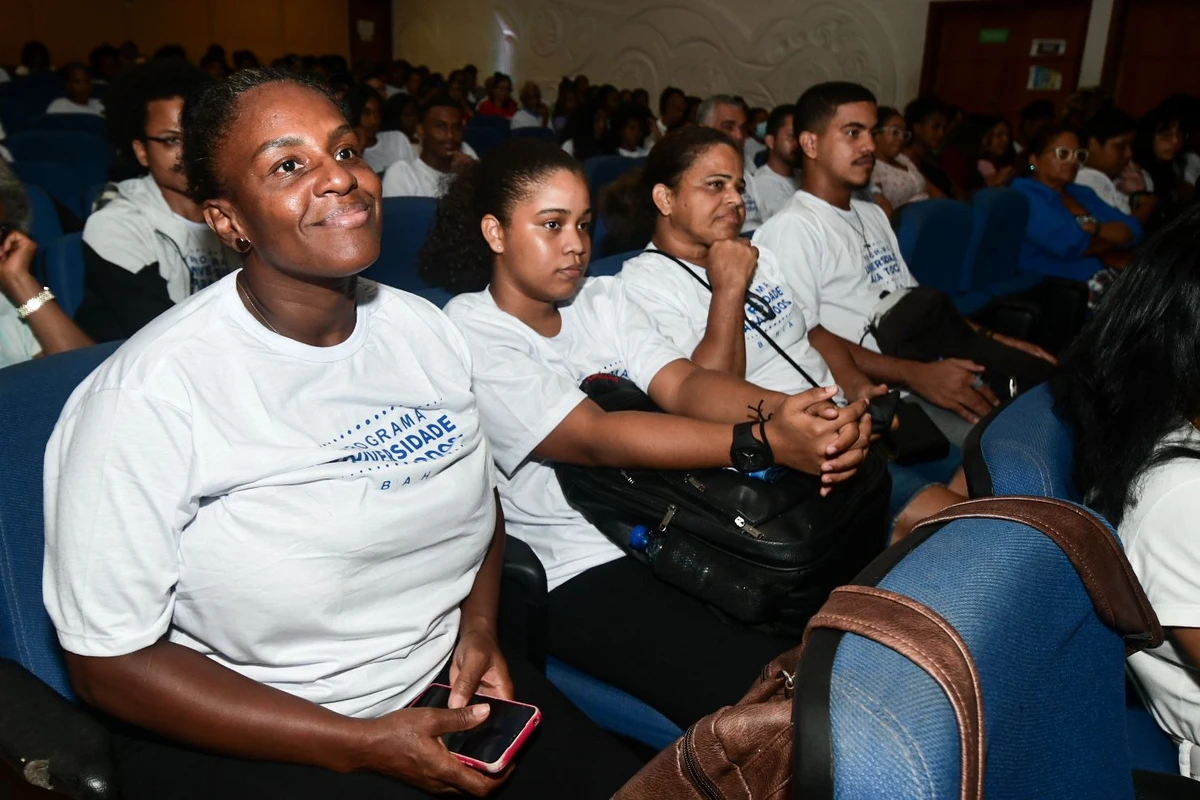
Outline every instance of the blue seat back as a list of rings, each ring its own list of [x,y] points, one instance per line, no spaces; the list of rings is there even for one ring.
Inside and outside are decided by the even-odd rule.
[[[43,457],[49,437],[65,403],[76,386],[116,349],[119,343],[109,343],[27,362],[0,369],[0,447],[6,455],[0,462],[0,565],[0,657],[16,661],[68,699],[74,697],[51,622],[42,601],[42,570],[44,549],[43,492]]]
[[[23,103],[11,97],[0,97],[0,123],[3,127],[6,136],[19,132],[26,129],[30,114]]]
[[[1055,411],[1049,384],[1043,384],[1023,394],[974,428],[964,445],[963,462],[971,497],[1014,495],[1040,496],[1080,503],[1084,500],[1074,472],[1074,438],[1070,429]],[[1176,756],[1174,745],[1154,721],[1131,684],[1127,689],[1127,728],[1133,767],[1164,772],[1173,772]]]
[[[55,295],[58,303],[69,316],[73,316],[83,299],[85,284],[82,237],[81,233],[76,232],[64,235],[50,245],[46,251],[45,268],[47,284]]]
[[[1055,412],[1049,385],[1044,384],[1026,392],[978,426],[964,444],[964,465],[973,497],[996,495],[1024,495],[1054,498],[1081,503],[1083,498],[1074,476],[1074,441],[1070,430]]]
[[[971,208],[964,203],[947,199],[925,200],[905,206],[897,236],[902,255],[914,277],[923,285],[932,287],[953,296],[961,292],[963,267],[972,221]]]
[[[498,115],[486,115],[474,114],[468,121],[466,125],[467,130],[482,128],[486,128],[498,130],[510,130],[511,123],[509,119]]]
[[[58,113],[56,114],[42,114],[30,117],[26,129],[44,131],[78,131],[101,136],[105,135],[105,121],[103,117],[88,113]]]
[[[83,188],[74,170],[65,164],[52,161],[16,161],[11,166],[14,172],[26,186],[31,184],[40,187],[65,208],[81,220],[85,217],[83,206]]]
[[[362,274],[366,277],[389,286],[416,293],[427,288],[417,273],[416,262],[417,255],[432,227],[438,201],[434,198],[414,197],[387,197],[382,199],[383,215],[383,226],[380,255],[377,261]]]
[[[49,161],[65,164],[74,170],[81,187],[106,181],[111,158],[110,146],[102,136],[79,131],[36,131],[28,130],[9,137],[7,145],[17,161]]]
[[[645,158],[630,158],[618,155],[612,156],[595,156],[586,160],[584,164],[584,170],[591,197],[593,208],[597,208],[600,194],[604,187],[615,181],[630,170],[640,167],[645,164]]]
[[[1018,275],[1019,256],[1024,240],[1030,209],[1028,198],[1021,192],[1006,188],[997,187],[984,189],[976,193],[972,202],[973,222],[966,254],[962,290],[984,290],[989,286],[1008,280]]]
[[[42,252],[63,235],[63,230],[54,203],[49,194],[37,185],[26,185],[25,189],[29,199],[32,215],[30,234]]]
[[[83,217],[85,218],[93,212],[96,200],[108,184],[106,182],[92,185],[85,189],[83,199]]]
[[[56,72],[45,72],[17,78],[5,84],[0,84],[0,95],[20,102],[26,109],[29,114],[39,114],[44,113],[49,104],[55,99],[66,95],[62,77]]]
[[[625,262],[637,256],[642,251],[634,250],[594,260],[588,263],[587,274],[592,277],[601,276],[613,276],[620,272]]]
[[[519,128],[513,129],[510,135],[515,138],[528,138],[540,140],[553,144],[557,144],[557,136],[551,128],[528,126]]]
[[[489,151],[510,137],[510,133],[507,127],[502,127],[482,126],[468,126],[464,133],[464,141],[470,145],[481,158]]]
[[[1004,520],[970,519],[950,523],[928,537],[887,572],[877,586],[913,598],[939,614],[961,634],[979,671],[985,717],[985,796],[989,798],[1133,798],[1133,788],[1125,725],[1124,640],[1097,617],[1091,600],[1070,561],[1053,541],[1033,528]],[[833,663],[829,698],[836,797],[958,798],[960,758],[956,716],[940,686],[918,666],[889,648],[849,633],[841,638]]]

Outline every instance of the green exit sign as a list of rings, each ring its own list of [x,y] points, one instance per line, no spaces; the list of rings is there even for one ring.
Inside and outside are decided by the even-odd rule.
[[[979,42],[985,44],[1000,44],[1007,43],[1009,38],[1009,29],[1003,28],[982,28],[979,33]]]

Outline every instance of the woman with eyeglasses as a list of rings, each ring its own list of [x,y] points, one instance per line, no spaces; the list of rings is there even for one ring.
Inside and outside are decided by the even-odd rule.
[[[1012,188],[1025,194],[1030,200],[1030,213],[1021,254],[1021,270],[1089,283],[1093,303],[1112,281],[1111,270],[1124,268],[1130,256],[1129,249],[1141,240],[1143,233],[1140,221],[1110,206],[1089,188],[1074,182],[1080,166],[1087,160],[1088,151],[1082,148],[1075,133],[1055,124],[1041,132],[1029,142],[1029,175],[1014,180]]]
[[[875,155],[876,159],[871,181],[880,187],[883,196],[895,210],[910,203],[933,198],[946,197],[943,192],[930,184],[912,160],[903,151],[912,137],[903,116],[897,109],[885,106],[878,109],[878,125],[872,132],[876,146]]]

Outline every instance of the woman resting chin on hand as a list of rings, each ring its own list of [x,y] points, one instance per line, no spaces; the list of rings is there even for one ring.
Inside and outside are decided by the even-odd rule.
[[[212,230],[245,257],[243,269],[181,303],[143,328],[83,383],[64,409],[47,452],[46,600],[79,695],[128,726],[114,738],[121,795],[128,798],[421,798],[448,792],[482,796],[499,790],[513,797],[608,797],[640,766],[622,747],[588,721],[523,660],[502,654],[495,631],[504,538],[491,458],[471,388],[470,352],[454,326],[426,301],[355,277],[380,255],[380,181],[361,156],[356,134],[326,90],[288,73],[247,69],[210,88],[187,109],[186,147],[189,184]],[[441,735],[476,727],[487,718],[488,705],[468,702],[474,692],[531,702],[543,709],[544,727],[511,769],[495,777],[469,768],[448,752]],[[452,709],[406,707],[434,681],[453,684]]]

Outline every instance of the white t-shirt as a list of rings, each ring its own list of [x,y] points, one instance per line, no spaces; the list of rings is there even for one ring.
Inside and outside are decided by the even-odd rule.
[[[1200,177],[1200,155],[1193,152],[1186,152],[1185,157],[1184,181],[1196,185]]]
[[[115,656],[143,649],[164,636],[254,680],[347,715],[371,718],[406,706],[436,675],[453,652],[460,612],[495,530],[494,471],[470,385],[470,353],[457,329],[429,302],[397,290],[360,280],[356,328],[345,342],[329,347],[312,347],[268,331],[242,305],[232,275],[155,319],[127,342],[73,392],[49,441],[45,462],[45,603],[65,650],[87,656]]]
[[[419,158],[409,161],[397,161],[388,168],[383,178],[382,187],[384,197],[401,196],[440,198],[447,189],[452,178],[452,172],[444,173],[434,169]]]
[[[376,144],[364,150],[363,156],[374,172],[382,172],[398,161],[414,161],[414,152],[413,147],[404,132],[389,130],[376,133]]]
[[[14,306],[5,298],[0,295],[0,368],[29,360],[41,352],[41,347],[30,329],[28,324],[20,319]]]
[[[794,176],[781,175],[771,168],[769,164],[764,164],[754,171],[748,182],[757,203],[761,218],[765,221],[773,216],[787,204],[798,188],[798,184]]]
[[[92,114],[100,116],[104,116],[104,106],[98,98],[89,98],[87,104],[83,105],[78,104],[68,98],[57,98],[50,103],[46,109],[45,114]]]
[[[896,167],[880,159],[876,160],[872,174],[872,182],[895,209],[907,204],[929,199],[927,191],[927,180],[908,156],[900,152],[895,159],[902,166]]]
[[[1075,182],[1093,190],[1103,202],[1127,215],[1131,213],[1129,197],[1119,190],[1112,179],[1107,175],[1099,170],[1091,167],[1083,166],[1079,168]]]
[[[635,150],[630,150],[623,148],[618,148],[617,154],[628,158],[641,158],[647,156],[653,145],[647,146],[644,144]]]
[[[744,140],[743,149],[743,155],[745,164],[748,170],[752,171],[756,169],[755,158],[757,154],[766,151],[767,148],[765,144],[752,137],[748,137]]]
[[[1200,628],[1200,549],[1197,545],[1198,521],[1200,517],[1200,459],[1177,458],[1151,469],[1139,482],[1137,499],[1126,511],[1118,532],[1130,563],[1163,627]],[[1127,660],[1160,727],[1176,738],[1200,744],[1200,669],[1191,665],[1169,638],[1158,648],[1136,653]],[[1190,424],[1168,437],[1172,440],[1200,449],[1200,434]]]
[[[775,252],[782,274],[803,305],[817,311],[818,324],[838,336],[878,352],[878,346],[868,329],[870,317],[884,294],[918,285],[904,262],[894,233],[883,211],[873,203],[851,200],[851,210],[842,210],[801,189],[786,207],[755,232],[753,243]]]
[[[456,296],[444,309],[465,335],[474,360],[473,386],[486,434],[500,470],[499,487],[508,533],[528,543],[544,565],[551,590],[590,568],[620,558],[624,552],[587,521],[565,499],[551,464],[531,455],[537,446],[587,397],[579,387],[584,378],[596,373],[609,373],[628,378],[644,390],[664,365],[687,356],[659,335],[646,315],[626,297],[621,283],[614,277],[587,278],[574,300],[560,307],[562,326],[557,336],[543,337],[516,318],[498,308],[488,290]]]
[[[625,262],[619,276],[630,298],[643,309],[656,326],[660,334],[688,354],[693,352],[705,335],[712,294],[710,290],[665,256],[647,251]],[[767,320],[748,302],[744,309],[745,319],[752,319],[821,387],[835,383],[821,354],[810,346],[806,332],[817,324],[816,313],[804,307],[784,281],[772,252],[760,248],[758,263],[748,291],[769,304],[776,317]],[[771,390],[794,394],[816,388],[780,356],[747,321],[743,325],[746,348],[746,381]],[[701,267],[686,262],[694,275],[708,281],[707,272]]]
[[[510,121],[510,129],[514,130],[527,127],[548,127],[542,123],[541,115],[529,111],[521,106],[514,114]]]

